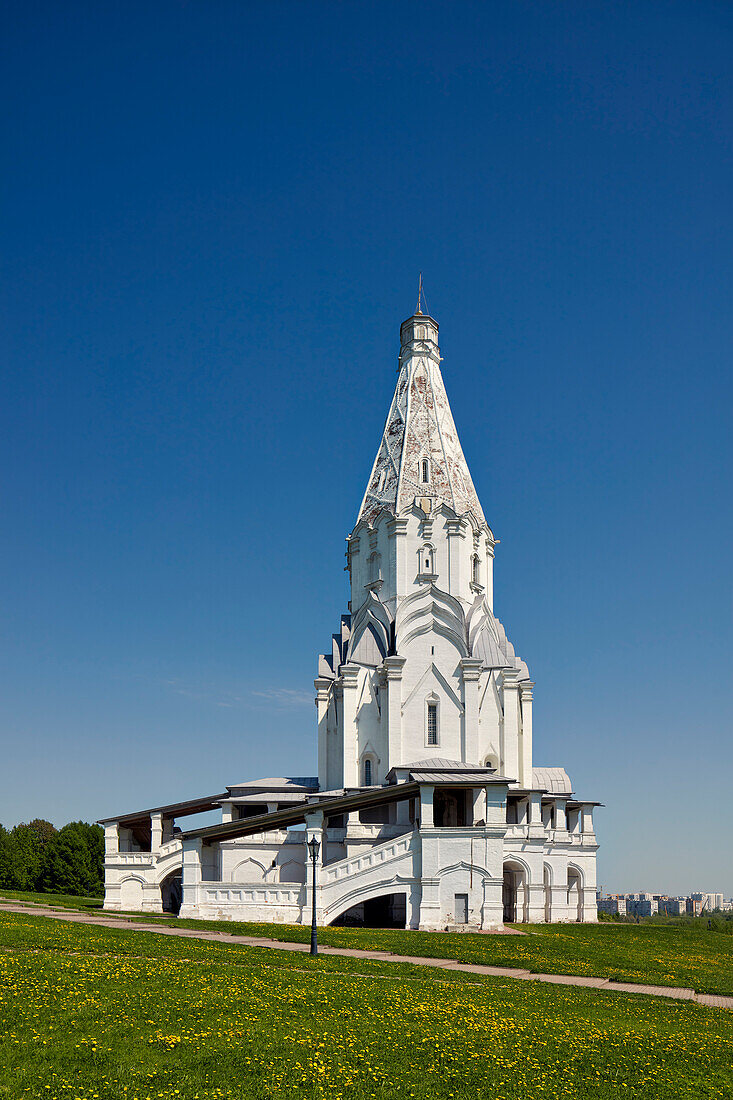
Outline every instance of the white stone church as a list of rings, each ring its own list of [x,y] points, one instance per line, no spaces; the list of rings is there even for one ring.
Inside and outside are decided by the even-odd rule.
[[[493,567],[496,539],[487,523],[460,445],[441,374],[437,322],[419,309],[417,313],[402,324],[397,384],[356,525],[346,541],[352,599],[326,654],[319,656],[316,683],[319,776],[252,779],[201,799],[155,807],[105,820],[105,909],[177,912],[189,918],[309,923],[314,896],[307,843],[318,838],[315,900],[319,924],[357,923],[427,929],[497,929],[505,922],[596,921],[596,843],[592,802],[576,795],[564,768],[533,766],[532,679],[493,611]],[[190,828],[190,815],[220,809],[220,824]]]

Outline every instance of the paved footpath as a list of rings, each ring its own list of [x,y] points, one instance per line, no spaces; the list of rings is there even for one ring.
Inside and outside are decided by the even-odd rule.
[[[690,1001],[710,1007],[733,1010],[733,996],[700,994],[689,988],[671,987],[611,981],[600,977],[535,973],[525,969],[464,963],[455,960],[403,955],[388,952],[319,945],[319,954],[410,964],[485,976],[504,977],[595,989],[654,996]],[[235,935],[229,933],[176,927],[159,923],[127,920],[123,917],[110,917],[71,910],[60,910],[37,905],[30,906],[0,901],[0,911],[47,917],[71,923],[79,923],[111,928],[123,928],[129,931],[141,930],[163,935],[176,936],[301,953],[309,953],[309,944],[281,941],[262,937]]]

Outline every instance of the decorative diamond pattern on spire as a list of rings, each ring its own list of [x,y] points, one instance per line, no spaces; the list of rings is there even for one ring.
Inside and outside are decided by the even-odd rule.
[[[413,339],[405,343],[406,321],[403,328],[402,364],[383,435],[358,518],[371,524],[382,509],[397,515],[417,498],[430,498],[434,506],[445,502],[460,515],[471,512],[479,523],[486,523],[461,447],[440,370],[438,345],[432,339]],[[426,331],[437,333],[437,324],[423,315],[417,315],[409,321],[427,321]],[[423,480],[423,463],[427,459],[427,481]],[[414,326],[406,335],[414,336]]]

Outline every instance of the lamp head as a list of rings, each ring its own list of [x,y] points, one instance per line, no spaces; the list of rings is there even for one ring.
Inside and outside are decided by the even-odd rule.
[[[314,835],[308,843],[308,847],[310,851],[312,859],[315,860],[319,854],[320,844],[317,838]]]

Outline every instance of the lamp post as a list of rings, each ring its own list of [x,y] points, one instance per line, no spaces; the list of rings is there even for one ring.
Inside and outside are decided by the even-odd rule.
[[[310,953],[313,957],[318,954],[317,933],[316,898],[316,862],[319,854],[320,844],[315,834],[308,843],[308,847],[310,852],[312,863],[312,912],[311,935]]]

